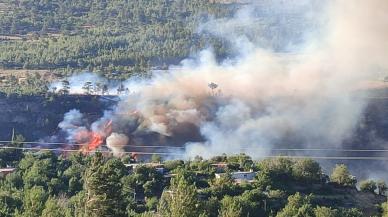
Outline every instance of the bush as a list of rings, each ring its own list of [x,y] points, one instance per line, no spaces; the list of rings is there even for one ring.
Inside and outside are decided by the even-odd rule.
[[[286,206],[279,212],[278,212],[276,216],[279,217],[300,216],[313,216],[313,209],[311,203],[311,195],[309,196],[303,196],[299,193],[294,194],[296,195],[292,195],[288,197],[288,202]]]
[[[338,184],[342,186],[353,187],[354,187],[357,182],[356,178],[350,174],[350,173],[346,165],[342,164],[338,165],[337,164],[335,168],[334,168],[332,173],[330,177],[331,182],[337,183]]]
[[[237,217],[242,217],[243,215],[243,209],[241,201],[237,198],[239,197],[233,197],[227,196],[223,198],[221,202],[221,207],[219,215],[221,217],[232,217],[230,216]]]
[[[292,173],[292,169],[293,161],[289,159],[279,157],[281,158],[268,159],[261,161],[258,165],[260,171],[259,174],[263,172],[263,175],[258,175],[257,180],[258,178],[259,184],[260,186],[261,184],[261,188],[265,187],[265,185],[269,185],[272,187],[282,189],[287,188],[288,184],[292,183],[293,179]]]
[[[362,217],[364,216],[362,212],[359,210],[355,208],[350,208],[352,209],[340,209],[339,215],[337,216],[344,217]]]
[[[314,209],[314,211],[315,217],[337,217],[339,213],[338,214],[338,210],[332,209],[328,207],[319,207],[318,205],[318,207]]]
[[[377,181],[376,185],[378,192],[379,195],[384,195],[386,192],[388,188],[386,183],[384,182],[386,181],[380,180],[378,181]]]
[[[164,167],[168,170],[170,171],[175,169],[179,167],[184,165],[184,161],[180,160],[171,160],[169,161],[165,161],[164,163]]]
[[[382,211],[382,217],[388,217],[388,202],[386,202],[381,205]]]
[[[371,180],[365,180],[360,183],[360,190],[363,192],[370,192],[374,193],[377,188],[376,183],[375,181]]]
[[[296,161],[292,167],[292,171],[293,173],[294,179],[307,183],[320,182],[318,181],[322,180],[323,174],[320,165],[315,161],[311,159],[301,159]]]
[[[159,202],[157,197],[153,197],[148,199],[147,198],[146,205],[148,211],[156,210],[158,203]]]

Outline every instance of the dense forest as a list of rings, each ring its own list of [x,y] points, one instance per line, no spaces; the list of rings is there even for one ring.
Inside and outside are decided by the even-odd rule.
[[[383,181],[366,180],[359,183],[359,190],[356,189],[356,178],[350,174],[346,166],[342,164],[335,167],[330,176],[324,174],[319,164],[311,159],[299,159],[277,158],[254,161],[248,156],[243,154],[231,156],[224,155],[205,160],[200,157],[187,161],[177,160],[163,160],[159,155],[153,155],[150,159],[151,163],[143,162],[136,162],[136,156],[124,156],[118,158],[99,153],[86,156],[80,153],[60,155],[50,152],[25,152],[9,149],[0,151],[1,166],[14,166],[14,171],[1,179],[0,186],[0,216],[8,217],[15,216],[35,217],[42,216],[46,217],[127,216],[206,217],[272,216],[283,217],[295,216],[338,217],[388,216],[388,205],[384,203],[387,186]],[[238,171],[249,171],[255,175],[252,180],[236,180],[233,176]],[[12,146],[19,147],[23,137],[17,135]]]
[[[190,1],[152,0],[148,1],[132,0],[97,1],[71,0],[60,1],[6,0],[0,6],[0,34],[3,39],[0,43],[0,65],[4,68],[51,69],[65,74],[77,70],[85,70],[94,71],[109,77],[127,78],[134,73],[146,72],[152,66],[162,67],[167,64],[176,63],[202,48],[210,46],[215,48],[217,54],[221,56],[225,54],[227,47],[222,40],[205,34],[198,34],[197,29],[200,22],[210,17],[214,18],[230,16],[237,6],[233,4],[223,4],[211,3],[207,0]]]
[[[162,69],[171,64],[175,64],[204,48],[211,48],[219,60],[235,55],[235,41],[231,42],[227,37],[237,37],[242,36],[257,45],[277,50],[299,42],[304,39],[304,32],[315,27],[316,23],[308,21],[297,11],[288,11],[284,8],[279,12],[268,5],[251,7],[254,20],[250,23],[245,23],[241,26],[221,26],[213,21],[234,17],[239,9],[244,8],[247,1],[173,0],[111,0],[107,1],[87,0],[41,1],[27,0],[1,0],[0,5],[0,67],[7,69],[41,69],[54,71],[64,75],[83,70],[92,71],[110,78],[122,79],[127,78],[134,74],[143,74],[152,68]],[[220,34],[213,33],[213,29],[226,32]]]
[[[151,69],[166,69],[203,49],[211,48],[218,60],[231,57],[234,48],[230,41],[213,33],[199,30],[200,25],[221,18],[230,18],[245,5],[244,0],[22,0],[0,0],[0,104],[2,108],[1,129],[5,138],[11,138],[11,144],[0,144],[0,217],[185,217],[355,217],[369,216],[388,217],[388,185],[382,180],[356,180],[345,164],[338,164],[326,174],[319,163],[311,159],[280,157],[256,160],[245,154],[222,155],[207,159],[198,156],[193,159],[178,160],[157,155],[141,156],[135,153],[121,156],[114,156],[103,149],[92,153],[82,153],[77,150],[69,150],[66,144],[55,144],[55,151],[47,144],[33,147],[22,142],[54,134],[63,113],[75,107],[89,114],[91,121],[101,116],[104,109],[111,106],[112,102],[102,104],[98,95],[105,95],[109,84],[84,81],[83,96],[70,95],[69,76],[76,72],[89,71],[104,76],[110,81],[121,82],[116,92],[126,92],[122,81],[132,76],[147,77]],[[299,23],[298,14],[276,16],[271,13],[264,23],[260,18],[265,15],[266,7],[253,13],[258,17],[254,21],[255,30],[248,25],[240,29],[249,41],[264,32],[271,39],[256,38],[276,50],[272,43],[282,43],[281,36],[288,39],[284,44],[297,41],[310,24]],[[363,146],[367,140],[366,132],[385,136],[387,125],[384,118],[386,103],[380,100],[371,105],[365,116],[366,123],[357,134]],[[60,80],[61,85],[58,90],[49,85],[54,80]],[[11,70],[20,71],[25,70],[26,74],[22,76]],[[46,150],[25,150],[29,148]],[[18,134],[14,132],[22,132],[24,136]]]
[[[256,45],[277,50],[292,44],[297,44],[303,39],[304,31],[313,27],[314,23],[306,22],[303,17],[294,11],[284,11],[280,14],[266,6],[255,6],[253,11],[254,21],[240,26],[220,26],[215,20],[222,22],[236,15],[238,11],[247,6],[246,1],[172,0],[113,0],[105,1],[89,0],[41,1],[27,0],[0,0],[0,93],[25,95],[47,94],[49,83],[52,79],[63,79],[75,73],[86,71],[93,72],[112,80],[123,80],[133,76],[148,77],[153,69],[167,69],[170,64],[179,64],[182,60],[195,55],[202,49],[211,49],[219,61],[238,55],[235,45],[228,37],[237,37],[242,36]],[[44,71],[33,74],[30,70]],[[24,69],[27,75],[20,75]],[[12,74],[8,70],[15,70]],[[227,31],[222,33],[216,31]]]

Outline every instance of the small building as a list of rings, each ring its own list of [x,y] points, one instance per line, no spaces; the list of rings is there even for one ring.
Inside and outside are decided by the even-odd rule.
[[[170,182],[172,178],[177,176],[177,174],[167,173],[168,174],[164,174],[163,176],[166,182],[169,183],[170,183]]]
[[[158,173],[162,174],[166,174],[167,172],[167,170],[163,167],[155,167],[155,169]]]
[[[250,171],[248,172],[243,172],[239,171],[237,172],[233,172],[232,171],[231,176],[235,181],[237,183],[239,183],[243,181],[249,182],[253,181],[257,173],[257,172]],[[226,174],[224,173],[216,173],[215,176],[217,179]]]
[[[214,163],[210,165],[214,168],[216,169],[214,170],[218,173],[221,173],[225,171],[228,167],[228,164],[226,163],[221,162],[219,163]]]
[[[14,168],[0,168],[0,178],[2,178],[9,174],[14,172],[16,169]]]
[[[156,171],[161,174],[164,174],[168,171],[164,168],[164,164],[158,163],[133,163],[129,164],[124,164],[129,171],[129,172],[133,172],[134,171],[136,167],[140,166],[144,166],[148,167],[155,168]]]

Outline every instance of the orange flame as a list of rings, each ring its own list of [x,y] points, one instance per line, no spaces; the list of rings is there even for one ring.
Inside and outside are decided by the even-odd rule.
[[[138,154],[136,152],[132,152],[131,155],[131,157],[136,163],[138,159]]]
[[[95,150],[102,145],[106,137],[110,135],[112,131],[112,122],[110,119],[108,122],[104,124],[103,128],[103,132],[99,132],[87,131],[89,130],[82,131],[77,134],[76,139],[76,140],[80,142],[78,143],[85,144],[82,148],[81,150],[84,154],[88,154],[87,153]]]
[[[92,151],[98,148],[103,142],[103,138],[100,134],[93,132],[91,132],[91,139],[88,145],[87,146],[87,151]]]

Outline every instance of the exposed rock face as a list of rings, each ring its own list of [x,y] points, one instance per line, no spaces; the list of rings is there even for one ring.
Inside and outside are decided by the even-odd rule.
[[[14,128],[15,132],[21,134],[29,140],[29,141],[38,139],[47,136],[54,135],[58,129],[57,127],[59,122],[61,122],[65,113],[72,109],[77,109],[84,113],[88,120],[93,121],[102,115],[103,111],[107,109],[114,104],[113,101],[106,100],[102,100],[98,97],[94,96],[78,95],[64,95],[60,96],[60,95],[49,98],[45,98],[44,96],[20,96],[22,97],[12,96],[8,97],[0,94],[0,140],[10,140]]]
[[[46,98],[42,96],[26,96],[18,97],[14,96],[8,97],[0,94],[0,140],[6,140],[10,138],[14,127],[17,133],[23,134],[26,138],[33,139],[38,139],[46,136],[55,134],[58,124],[62,120],[65,113],[72,109],[78,109],[82,113],[92,122],[102,116],[104,110],[108,109],[114,105],[114,101],[104,100],[97,96],[77,95],[61,96],[57,96],[50,98]],[[379,142],[388,140],[388,120],[385,118],[388,114],[388,100],[380,96],[385,94],[383,94],[379,94],[370,100],[364,116],[354,136],[348,143],[352,146],[356,146],[361,149],[365,144],[373,142],[377,147]]]

